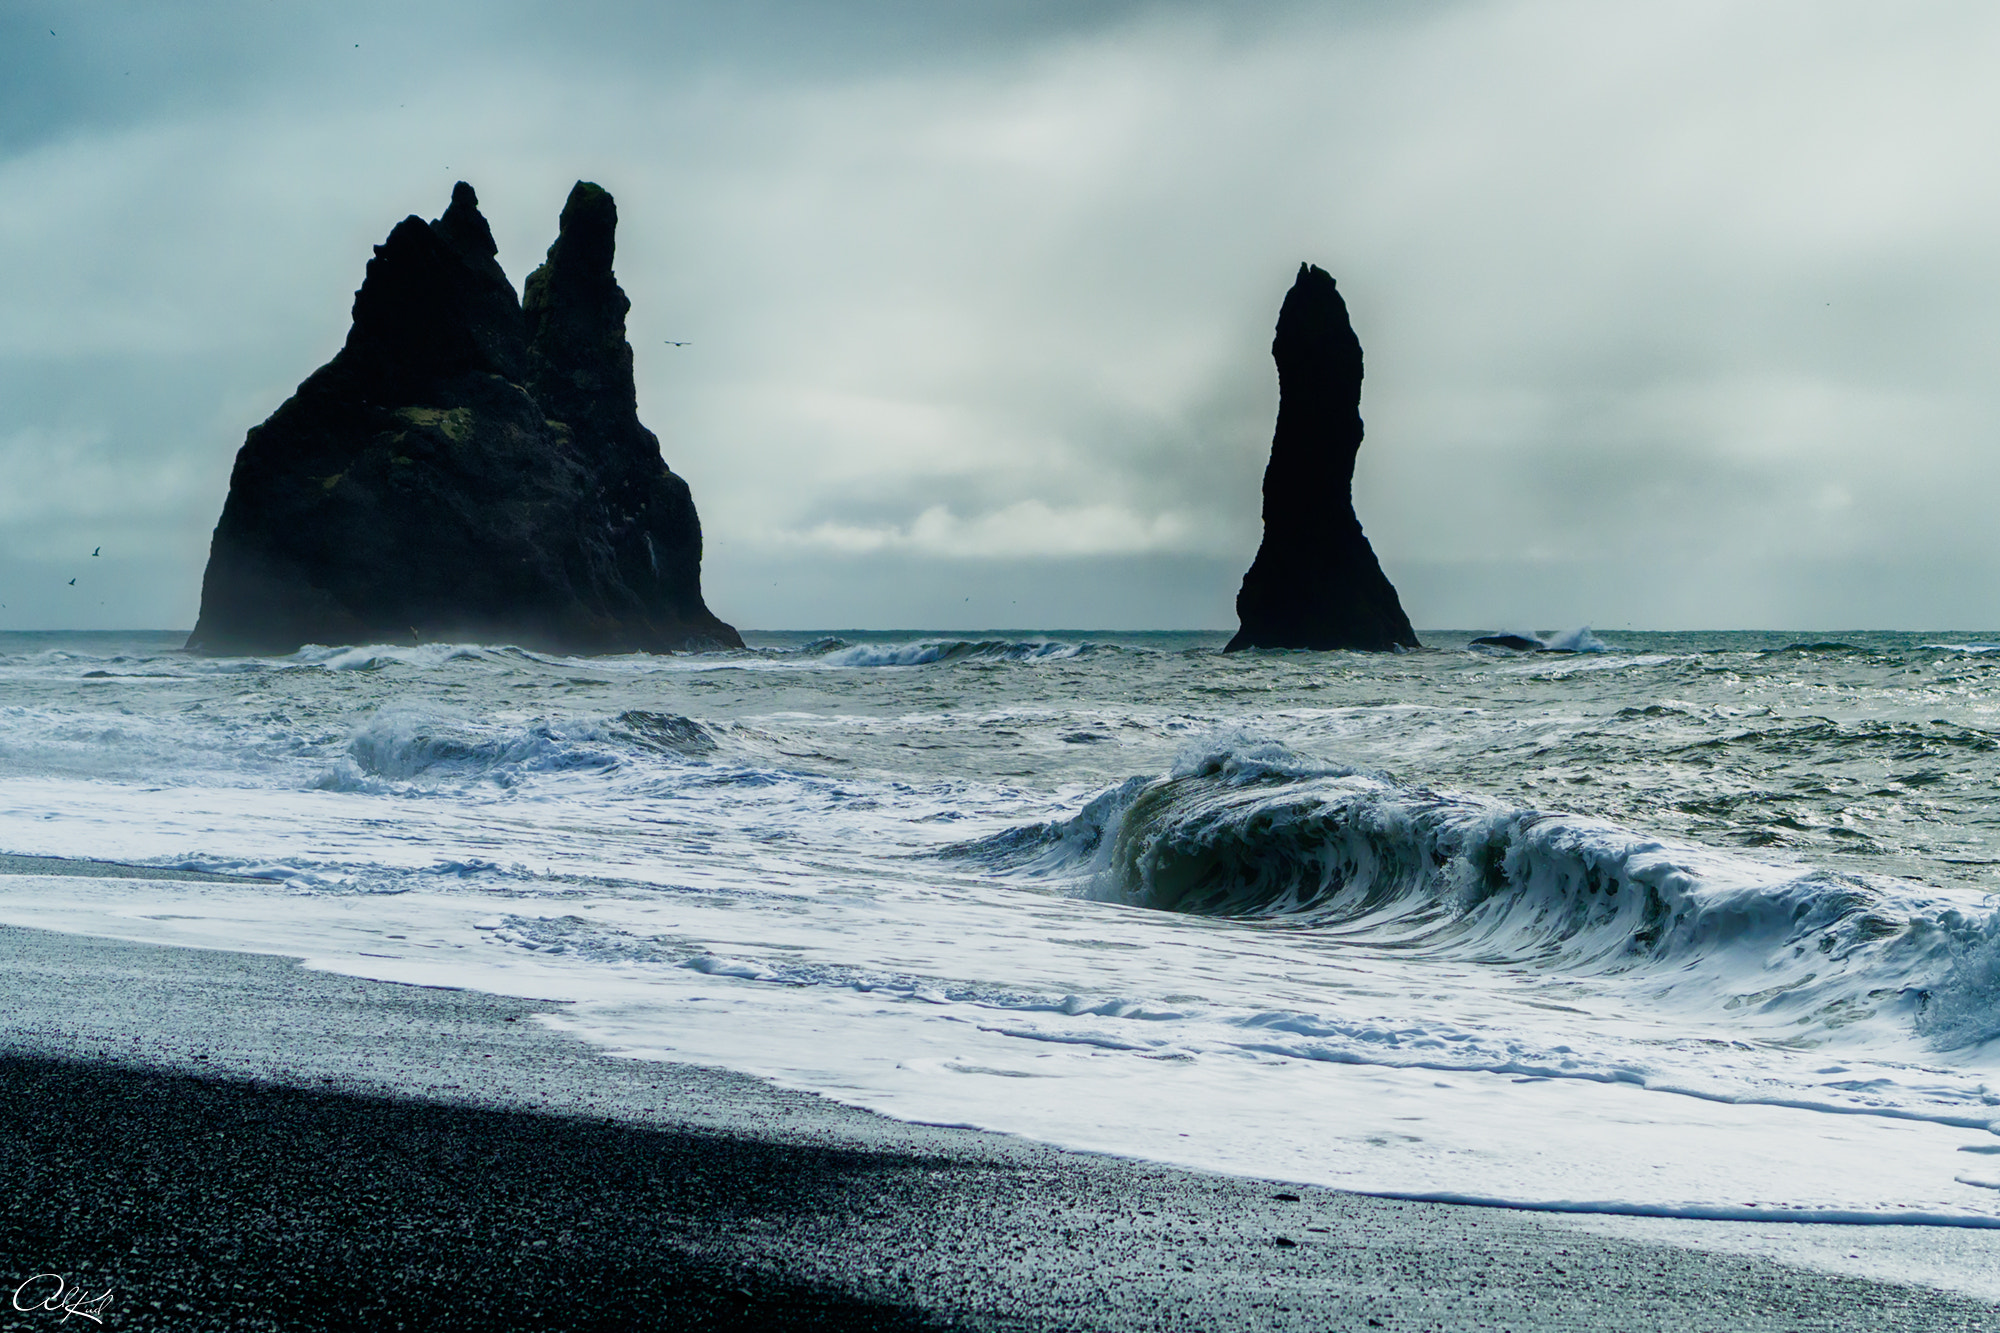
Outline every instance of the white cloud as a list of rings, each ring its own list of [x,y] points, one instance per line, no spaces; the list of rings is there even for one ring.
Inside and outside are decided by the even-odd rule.
[[[1212,553],[1202,542],[1197,523],[1185,514],[1167,513],[1146,517],[1109,504],[1056,509],[1039,500],[1028,500],[970,518],[961,518],[944,505],[932,505],[907,524],[860,525],[828,521],[802,532],[773,534],[771,545],[815,548],[845,555],[899,551],[958,559],[1028,559],[1164,553]]]

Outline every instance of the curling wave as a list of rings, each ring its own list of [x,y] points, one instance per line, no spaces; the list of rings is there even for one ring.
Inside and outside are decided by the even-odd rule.
[[[1156,910],[1274,922],[1322,931],[1356,947],[1447,956],[1467,962],[1547,969],[1653,985],[1684,1003],[1793,1038],[1819,1039],[1840,1027],[1914,1027],[1939,1045],[1965,1046],[2000,1036],[2000,917],[1938,899],[1899,881],[1774,865],[1651,837],[1599,821],[1402,784],[1380,773],[1321,765],[1276,746],[1246,746],[1188,755],[1166,777],[1114,787],[1068,821],[1022,829],[958,849],[1000,870],[1071,879],[1090,897]]]

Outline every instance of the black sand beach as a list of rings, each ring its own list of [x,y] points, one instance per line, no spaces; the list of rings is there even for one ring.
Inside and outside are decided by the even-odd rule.
[[[5,1290],[38,1273],[59,1273],[88,1293],[110,1292],[104,1328],[1511,1329],[2000,1329],[2000,1308],[1968,1296],[1591,1233],[1559,1217],[1508,1210],[1391,1201],[1162,1168],[959,1129],[904,1125],[718,1070],[612,1059],[531,1020],[552,1004],[352,980],[265,956],[176,949],[1,928],[0,1169],[9,1184],[0,1221]],[[4,1328],[55,1328],[61,1311],[3,1309]]]

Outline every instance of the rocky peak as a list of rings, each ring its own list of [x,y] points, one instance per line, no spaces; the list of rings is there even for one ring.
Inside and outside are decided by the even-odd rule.
[[[607,191],[583,182],[572,192],[548,260],[529,281],[526,312],[497,261],[497,248],[471,185],[459,182],[442,217],[399,222],[368,263],[345,347],[244,441],[213,541],[192,649],[214,652],[287,652],[303,644],[471,638],[583,653],[741,646],[735,631],[707,610],[700,591],[701,530],[688,487],[662,460],[657,439],[637,420],[631,349],[623,334],[629,302],[611,272],[617,211]]]
[[[1236,600],[1241,627],[1228,648],[1387,649],[1418,646],[1416,637],[1361,528],[1352,504],[1351,483],[1363,429],[1359,406],[1363,374],[1363,352],[1334,279],[1317,266],[1303,264],[1281,307],[1271,351],[1279,374],[1280,402],[1270,459],[1263,481],[1264,538]]]
[[[611,194],[596,184],[579,181],[572,190],[560,215],[559,233],[544,262],[526,280],[524,306],[529,338],[529,389],[555,419],[606,447],[606,460],[645,463],[648,452],[657,457],[657,444],[638,422],[632,355],[624,324],[631,303],[613,275],[617,210]]]
[[[525,370],[525,330],[517,297],[497,262],[489,226],[478,211],[471,187],[461,183],[445,216],[430,224],[415,216],[405,218],[375,250],[353,304],[353,324],[343,354],[357,372],[395,387],[399,395],[433,379],[471,372],[492,373],[517,382]]]
[[[497,255],[497,246],[488,223],[479,210],[476,193],[469,183],[461,181],[455,185],[450,203],[446,211],[433,225],[439,236],[477,268],[479,259],[494,259]],[[496,259],[494,270],[499,271]]]

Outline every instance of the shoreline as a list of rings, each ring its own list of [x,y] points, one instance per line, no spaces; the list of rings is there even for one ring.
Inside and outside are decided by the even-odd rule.
[[[898,1122],[723,1070],[615,1058],[532,1019],[560,1004],[352,979],[275,956],[216,952],[4,927],[0,942],[0,1166],[15,1185],[0,1213],[5,1287],[48,1270],[115,1293],[105,1327],[747,1327],[1044,1329],[1215,1328],[1791,1329],[2000,1327],[2000,1304],[1964,1292],[1837,1274],[1722,1248],[1758,1249],[1757,1231],[1849,1233],[1884,1254],[1995,1256],[1990,1233],[1716,1223],[1674,1228],[1465,1205],[1400,1201],[1195,1172],[968,1130]],[[0,1308],[0,1328],[42,1328],[57,1315]]]

